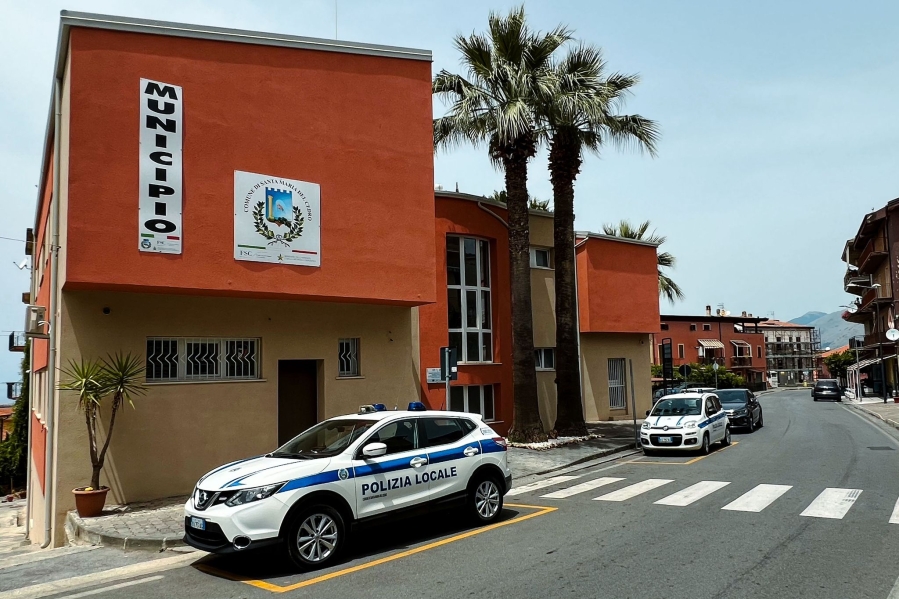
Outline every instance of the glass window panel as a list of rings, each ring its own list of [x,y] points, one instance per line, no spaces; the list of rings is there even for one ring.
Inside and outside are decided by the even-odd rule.
[[[226,343],[226,351],[225,356],[227,372],[227,377],[242,378],[256,378],[256,371],[255,340],[228,340]]]
[[[491,322],[491,316],[490,293],[489,291],[481,291],[481,304],[480,308],[481,312],[481,320],[480,327],[483,329],[492,329]]]
[[[482,349],[481,360],[485,362],[492,362],[493,355],[492,354],[492,338],[491,333],[485,331],[482,335]]]
[[[549,348],[544,350],[544,368],[549,369],[554,369],[554,349]]]
[[[217,376],[219,373],[219,344],[215,342],[186,342],[186,373],[188,377]]]
[[[468,412],[481,414],[481,386],[467,386],[468,398]]]
[[[460,386],[458,387],[450,387],[450,405],[448,409],[451,411],[463,412],[465,411],[464,402],[464,391],[465,387]]]
[[[461,294],[461,290],[457,289],[448,289],[448,329],[457,329],[462,328],[462,315]]]
[[[463,361],[463,351],[462,332],[449,332],[449,346],[456,348],[457,353],[456,354],[458,361]]]
[[[494,406],[493,387],[492,385],[488,385],[483,388],[484,397],[483,400],[483,415],[486,420],[495,420]]]
[[[460,240],[458,237],[448,236],[446,241],[447,245],[446,253],[447,263],[447,285],[461,285],[460,252]]]
[[[469,238],[463,238],[464,250],[464,280],[466,286],[477,286],[477,254],[476,250],[477,244],[475,239]]]
[[[480,252],[480,277],[479,279],[481,287],[490,287],[489,249],[489,243],[484,240],[479,240]]]
[[[535,252],[535,266],[547,268],[549,267],[549,254],[548,250],[538,249]]]
[[[473,362],[480,361],[479,350],[479,336],[478,332],[470,332],[466,334],[466,344],[467,354],[464,361]]]
[[[466,326],[471,329],[478,329],[477,295],[477,290],[466,290]]]

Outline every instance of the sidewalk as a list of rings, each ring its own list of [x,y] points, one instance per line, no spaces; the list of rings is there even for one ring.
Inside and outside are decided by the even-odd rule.
[[[22,499],[11,502],[6,502],[0,503],[0,553],[24,550],[30,546],[25,536],[25,500]]]
[[[899,429],[899,403],[894,403],[891,399],[888,403],[884,403],[882,398],[869,397],[865,397],[858,400],[844,397],[844,403],[848,404],[857,409],[865,412],[893,427]]]
[[[92,518],[81,518],[74,510],[67,514],[66,530],[70,543],[101,545],[128,549],[140,549],[162,551],[166,549],[183,545],[184,525],[184,507],[187,497],[174,497],[149,502],[110,507],[104,510],[103,515]]]
[[[546,450],[538,450],[510,447],[508,451],[509,465],[515,481],[528,476],[561,469],[581,462],[585,462],[618,452],[635,448],[633,421],[616,421],[587,423],[588,432],[603,435],[597,439],[592,439],[574,444],[561,446]],[[642,424],[642,419],[638,419],[637,425]]]

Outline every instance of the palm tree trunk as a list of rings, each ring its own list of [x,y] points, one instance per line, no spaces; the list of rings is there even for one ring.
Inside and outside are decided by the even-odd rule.
[[[101,450],[100,451],[97,462],[95,466],[95,470],[97,478],[97,484],[99,484],[99,472],[103,467],[105,463],[105,458],[111,439],[117,413],[119,408],[123,402],[122,395],[117,393],[112,403],[110,422],[106,434],[106,438]]]
[[[557,417],[554,428],[560,435],[578,436],[587,435],[582,402],[578,347],[577,305],[576,296],[574,236],[574,182],[580,167],[580,153],[577,138],[558,130],[551,144],[549,161],[554,197],[555,300],[556,328],[556,362]]]
[[[89,444],[89,450],[92,467],[91,487],[95,489],[99,487],[99,473],[97,448],[96,433],[96,427],[97,409],[95,405],[89,404],[84,408]]]
[[[528,442],[546,439],[539,413],[533,339],[533,323],[531,289],[529,223],[527,183],[527,156],[516,153],[504,159],[509,227],[509,242],[511,283],[514,411],[509,437],[513,441]]]

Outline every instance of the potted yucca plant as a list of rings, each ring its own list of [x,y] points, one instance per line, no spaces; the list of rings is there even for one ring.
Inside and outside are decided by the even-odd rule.
[[[83,517],[98,516],[104,508],[108,487],[100,485],[100,476],[112,435],[118,411],[126,401],[133,406],[132,396],[145,394],[146,389],[142,382],[145,368],[139,359],[129,354],[116,354],[105,359],[72,361],[62,372],[67,380],[60,384],[60,389],[78,393],[79,409],[84,413],[87,428],[92,472],[90,484],[73,490],[78,514]],[[99,448],[99,425],[101,421],[100,407],[103,399],[112,396],[105,439]]]

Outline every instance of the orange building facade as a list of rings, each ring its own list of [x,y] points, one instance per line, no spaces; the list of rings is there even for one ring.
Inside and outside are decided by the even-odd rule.
[[[434,191],[430,51],[425,51],[63,12],[34,229],[31,305],[47,310],[32,345],[29,510],[31,541],[62,544],[66,514],[73,506],[72,489],[90,481],[85,424],[72,395],[57,390],[60,369],[73,361],[129,352],[144,362],[147,393],[119,416],[103,476],[111,501],[125,503],[190,493],[198,477],[215,466],[275,448],[313,423],[374,402],[401,408],[419,399],[431,407],[478,412],[503,434],[511,424],[513,403],[508,245],[504,206],[478,196]],[[577,251],[584,412],[588,420],[629,419],[649,407],[652,336],[659,324],[655,245],[579,233]],[[531,213],[533,310],[541,416],[547,428],[555,422],[555,336],[551,213]],[[444,346],[457,347],[460,372],[447,397],[444,384],[428,382]]]

